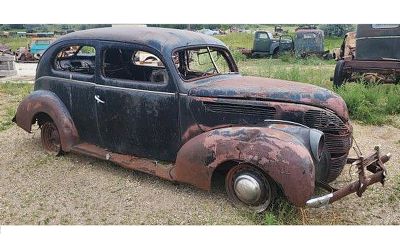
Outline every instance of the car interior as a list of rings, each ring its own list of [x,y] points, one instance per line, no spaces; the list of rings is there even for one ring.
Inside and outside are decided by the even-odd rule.
[[[95,50],[93,47],[85,46],[69,46],[64,48],[57,54],[55,62],[55,69],[63,71],[75,72],[92,75],[95,71]]]
[[[157,83],[167,83],[169,79],[167,70],[160,59],[156,56],[147,52],[128,49],[110,48],[103,51],[103,60],[101,70],[104,77],[115,79],[119,79]],[[95,70],[95,52],[93,47],[83,46],[69,46],[62,49],[57,55],[55,62],[55,69],[63,71],[76,72],[84,74],[94,74]]]
[[[148,52],[114,48],[104,50],[104,59],[102,67],[102,71],[104,76],[109,78],[120,79],[158,83],[168,83],[168,73],[160,59]]]

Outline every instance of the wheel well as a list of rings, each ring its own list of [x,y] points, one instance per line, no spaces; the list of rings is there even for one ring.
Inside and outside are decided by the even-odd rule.
[[[277,52],[278,54],[279,48],[279,46],[277,47],[273,50],[273,51],[274,56]]]
[[[32,124],[35,124],[37,122],[40,128],[45,122],[49,121],[53,121],[51,117],[46,113],[42,112],[35,114],[32,120]]]
[[[230,169],[234,166],[240,163],[239,161],[229,160],[230,161],[226,161],[218,165],[215,169],[212,174],[211,181],[211,189],[217,189],[225,186],[225,177],[229,170]]]

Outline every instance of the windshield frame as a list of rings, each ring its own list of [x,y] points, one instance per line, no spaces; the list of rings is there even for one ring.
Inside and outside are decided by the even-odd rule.
[[[208,44],[200,45],[202,44],[198,45],[197,45],[181,47],[176,48],[171,52],[171,56],[170,59],[172,60],[175,71],[183,82],[191,83],[202,79],[210,78],[219,76],[240,74],[239,73],[238,68],[235,61],[232,56],[230,52],[226,47],[212,44],[212,45]],[[219,74],[206,75],[189,79],[185,79],[182,75],[178,68],[176,66],[174,62],[174,58],[173,58],[175,53],[190,50],[195,50],[198,49],[204,49],[208,51],[209,53],[210,58],[212,58],[210,51],[212,50],[221,52],[221,54],[227,63],[229,67],[230,73],[217,73]],[[215,67],[215,62],[212,62],[214,65]]]

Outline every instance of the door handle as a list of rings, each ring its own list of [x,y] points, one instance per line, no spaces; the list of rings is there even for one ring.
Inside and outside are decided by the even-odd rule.
[[[94,97],[97,102],[97,103],[101,103],[104,104],[105,102],[104,101],[100,99],[99,95],[95,95]]]

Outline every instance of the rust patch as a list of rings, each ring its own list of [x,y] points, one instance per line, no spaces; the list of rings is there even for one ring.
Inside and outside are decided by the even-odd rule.
[[[91,144],[86,143],[82,143],[72,147],[71,151],[73,152],[82,154],[113,162],[125,168],[136,170],[153,175],[157,176],[164,179],[172,181],[175,180],[172,164],[165,165],[160,163],[156,161],[152,161],[144,158],[140,158],[132,156],[115,153],[108,151],[102,148]]]
[[[191,184],[209,191],[211,182],[211,177],[215,169],[222,163],[230,160],[249,163],[260,168],[280,185],[289,201],[298,206],[303,206],[314,192],[315,171],[312,158],[309,152],[301,142],[295,137],[284,132],[269,128],[249,127],[231,127],[229,128],[217,129],[202,134],[187,142],[178,153],[175,172],[177,180]]]

